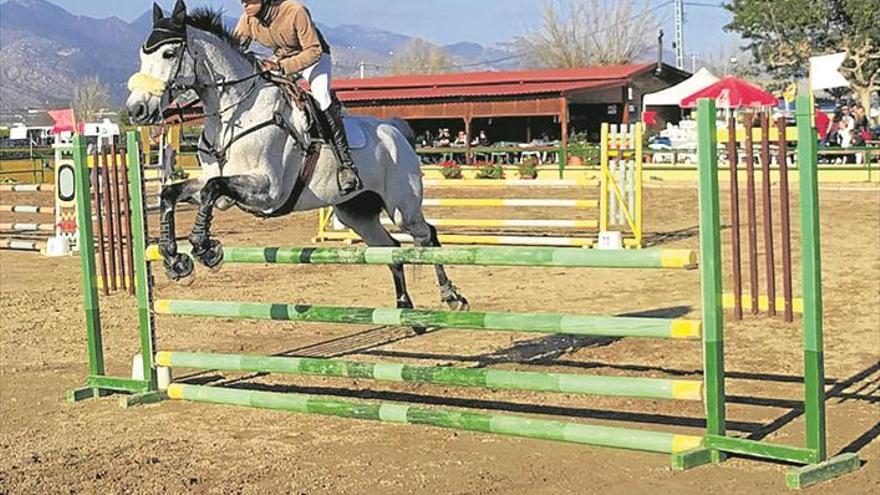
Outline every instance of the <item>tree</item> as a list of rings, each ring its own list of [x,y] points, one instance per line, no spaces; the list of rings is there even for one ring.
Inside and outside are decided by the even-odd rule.
[[[110,106],[110,93],[109,86],[103,83],[97,77],[87,76],[76,89],[74,101],[73,105],[78,118],[84,122],[96,122],[100,112]]]
[[[432,74],[449,71],[450,59],[443,49],[421,38],[414,38],[400,49],[391,59],[391,71],[392,75],[415,74]]]
[[[865,108],[869,108],[870,94],[878,89],[880,82],[880,0],[777,0],[770,2],[763,0],[733,0],[723,6],[734,14],[734,19],[725,29],[737,32],[744,38],[756,61],[764,66],[767,72],[779,82],[790,82],[808,75],[809,57],[845,51],[848,55],[841,72],[846,77]]]
[[[538,29],[514,40],[514,45],[523,55],[522,62],[524,67],[569,68],[602,65],[629,64],[652,47],[659,24],[652,14],[647,1],[639,8],[633,0],[548,0],[545,4],[541,16],[541,24]]]

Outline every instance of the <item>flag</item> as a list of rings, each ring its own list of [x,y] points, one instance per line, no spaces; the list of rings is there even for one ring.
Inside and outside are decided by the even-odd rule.
[[[59,134],[65,132],[76,132],[77,130],[74,113],[73,109],[64,109],[60,110],[52,110],[48,111],[49,116],[53,119],[54,125],[51,131],[52,134]]]
[[[849,81],[838,71],[847,57],[847,52],[840,53],[815,57],[810,57],[810,71],[811,91],[813,91],[843,87],[849,87]]]

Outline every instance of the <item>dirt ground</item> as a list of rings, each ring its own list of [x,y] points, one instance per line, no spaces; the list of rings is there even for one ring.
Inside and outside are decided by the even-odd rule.
[[[671,471],[668,456],[440,429],[170,401],[122,411],[114,398],[64,404],[63,393],[82,384],[87,362],[78,258],[48,259],[29,253],[0,252],[0,493],[211,493],[384,494],[743,493],[786,493],[783,474],[790,466],[739,458],[685,472]],[[582,338],[445,330],[414,337],[407,329],[159,317],[159,349],[345,357],[352,359],[611,375],[700,379],[702,360],[699,342]],[[853,186],[822,190],[822,228],[829,453],[858,452],[865,464],[858,472],[811,489],[807,493],[855,494],[880,492],[880,385],[880,192]],[[699,272],[452,267],[449,273],[477,310],[560,311],[588,314],[649,312],[699,317]],[[301,377],[219,375],[210,371],[192,379],[282,390],[522,414],[600,424],[699,434],[704,424],[700,403],[518,392]],[[802,446],[801,326],[761,316],[726,324],[730,434]],[[227,266],[217,275],[202,270],[193,288],[177,288],[157,272],[158,297],[389,307],[394,296],[389,275],[385,267],[337,266]],[[697,248],[697,190],[691,185],[665,185],[646,189],[646,227],[668,247]],[[316,214],[304,214],[266,222],[228,211],[218,216],[217,227],[225,243],[247,245],[305,245],[315,233]],[[127,375],[137,346],[135,302],[123,294],[101,299],[108,369],[115,374]],[[432,269],[407,268],[411,291],[418,307],[440,308]],[[570,192],[555,190],[540,195],[570,197]],[[498,212],[484,211],[472,215],[487,217]]]

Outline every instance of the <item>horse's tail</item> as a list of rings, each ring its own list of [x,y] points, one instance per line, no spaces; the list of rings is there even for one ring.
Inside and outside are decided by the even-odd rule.
[[[399,117],[395,117],[388,120],[390,124],[401,132],[413,148],[414,150],[416,147],[416,137],[414,131],[407,121]]]

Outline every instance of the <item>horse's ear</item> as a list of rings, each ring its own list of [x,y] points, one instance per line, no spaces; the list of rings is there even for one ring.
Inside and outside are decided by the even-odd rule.
[[[164,13],[161,7],[156,3],[154,3],[153,6],[153,21],[154,25],[160,21],[164,18]]]
[[[173,11],[172,18],[174,23],[180,26],[184,25],[186,20],[187,8],[183,0],[177,0]]]

